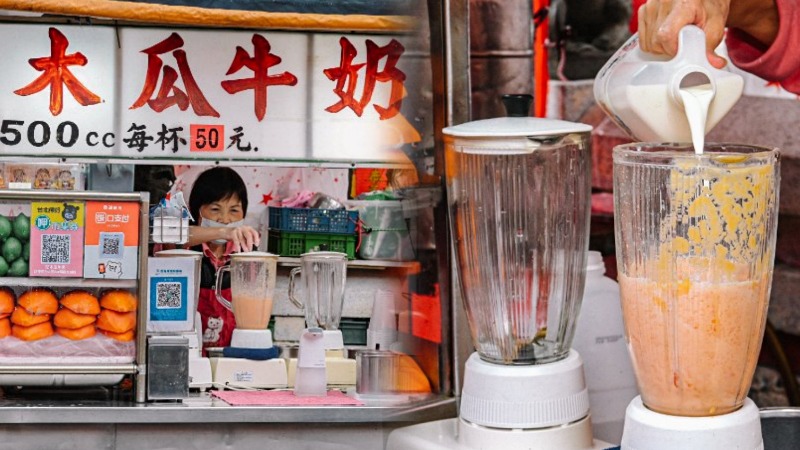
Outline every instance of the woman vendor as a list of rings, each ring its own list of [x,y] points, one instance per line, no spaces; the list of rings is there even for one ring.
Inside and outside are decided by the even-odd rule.
[[[232,332],[235,327],[234,315],[217,300],[215,294],[216,270],[229,262],[231,253],[237,252],[252,251],[260,245],[260,236],[256,230],[244,224],[248,203],[246,187],[241,177],[232,169],[225,167],[215,167],[201,173],[193,185],[189,198],[189,209],[197,225],[190,228],[188,244],[192,249],[203,253],[200,294],[198,300],[198,311],[201,317],[204,348],[229,346]],[[230,300],[230,278],[226,272],[222,284],[222,295]]]

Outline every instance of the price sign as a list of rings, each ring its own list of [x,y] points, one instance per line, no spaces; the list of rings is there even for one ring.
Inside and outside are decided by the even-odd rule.
[[[221,152],[225,149],[224,142],[224,125],[208,125],[190,124],[190,152]]]

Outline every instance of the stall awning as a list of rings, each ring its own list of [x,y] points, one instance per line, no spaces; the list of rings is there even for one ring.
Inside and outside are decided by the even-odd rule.
[[[171,0],[118,1],[114,0],[0,0],[0,9],[50,14],[88,17],[160,24],[241,28],[296,29],[311,30],[343,30],[361,32],[400,32],[409,31],[413,28],[414,16],[404,15],[414,10],[414,0],[326,0],[203,0],[197,1]]]

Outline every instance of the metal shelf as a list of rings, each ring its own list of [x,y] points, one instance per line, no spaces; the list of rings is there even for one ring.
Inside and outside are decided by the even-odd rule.
[[[131,289],[137,287],[138,280],[96,279],[72,278],[36,277],[2,277],[0,280],[0,286],[39,287],[71,287],[94,288],[110,288]]]

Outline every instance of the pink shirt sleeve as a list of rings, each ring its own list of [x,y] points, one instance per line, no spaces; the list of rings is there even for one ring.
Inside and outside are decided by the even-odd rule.
[[[735,28],[728,31],[726,41],[729,55],[736,66],[767,80],[779,82],[786,90],[800,95],[800,6],[796,0],[776,0],[779,16],[779,29],[774,43],[767,48],[747,34]]]

